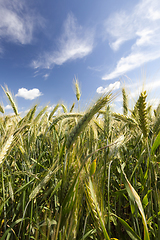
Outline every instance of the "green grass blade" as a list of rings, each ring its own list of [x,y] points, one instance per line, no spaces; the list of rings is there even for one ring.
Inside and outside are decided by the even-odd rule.
[[[120,222],[125,229],[127,233],[130,237],[132,240],[142,240],[135,232],[129,225],[126,221],[116,215],[112,213],[111,215],[115,216]]]
[[[26,219],[21,219],[23,218],[19,219],[12,223],[10,226],[5,232],[1,238],[1,240],[5,240],[8,233],[12,230],[14,226],[21,222],[25,220]],[[18,237],[15,238],[18,240]]]
[[[96,229],[91,229],[93,230],[88,231],[83,237],[78,240],[81,240],[88,239],[88,237],[89,237],[95,233],[96,233]]]
[[[160,144],[160,132],[159,132],[152,146],[151,151],[152,156],[153,155]]]

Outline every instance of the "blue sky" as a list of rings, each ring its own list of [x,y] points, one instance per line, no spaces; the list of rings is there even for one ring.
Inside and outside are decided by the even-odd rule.
[[[25,111],[36,103],[44,106],[48,104],[52,107],[59,102],[63,102],[69,108],[76,99],[73,88],[73,79],[77,78],[80,84],[82,93],[81,100],[81,105],[84,109],[85,104],[90,102],[95,99],[101,94],[112,88],[116,90],[120,89],[125,85],[130,99],[135,99],[142,89],[143,84],[148,93],[148,100],[156,107],[159,102],[160,80],[160,0],[133,0],[135,1],[117,0],[88,0],[84,1],[62,0],[57,1],[51,0],[41,0],[37,1],[29,0],[0,0],[0,83],[3,88],[6,84],[13,94],[18,105],[19,112]],[[2,89],[0,88],[1,100],[7,113],[11,111]],[[121,97],[119,96],[115,101],[115,104],[120,110],[121,106]]]

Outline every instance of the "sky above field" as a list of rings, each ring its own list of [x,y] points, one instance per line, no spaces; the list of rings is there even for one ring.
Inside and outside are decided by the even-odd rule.
[[[83,1],[77,0],[40,0],[36,1],[30,0],[0,0],[0,83],[3,88],[6,84],[15,97],[15,100],[18,106],[19,112],[23,112],[37,103],[41,106],[49,105],[51,108],[59,102],[64,104],[69,108],[76,99],[73,85],[73,81],[76,77],[80,84],[82,94],[81,97],[81,103],[82,109],[96,99],[102,94],[110,89],[119,90],[125,86],[130,98],[135,101],[143,86],[147,90],[148,98],[152,105],[156,107],[159,102],[160,82],[160,0],[133,0],[135,1],[117,0],[87,0]],[[6,113],[10,111],[10,106],[6,99],[2,87],[0,91],[1,96],[0,101],[4,106]],[[121,102],[122,98],[118,96],[115,101],[116,107],[121,108]]]

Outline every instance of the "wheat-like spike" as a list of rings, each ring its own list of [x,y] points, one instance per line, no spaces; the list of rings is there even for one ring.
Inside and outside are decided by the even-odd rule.
[[[93,121],[91,125],[90,123],[89,130],[88,128],[89,133],[87,137],[88,137],[88,142],[90,143],[88,143],[90,151],[91,152],[96,149],[94,149],[95,147],[96,139],[98,138],[97,135],[97,130],[96,123],[95,125]]]
[[[87,198],[87,202],[91,211],[93,217],[95,222],[95,226],[97,230],[99,236],[103,239],[109,240],[110,239],[105,227],[105,223],[103,218],[101,210],[100,210],[96,195],[94,189],[91,179],[89,177],[89,182],[87,187],[86,185],[87,194],[86,192]]]
[[[28,115],[29,122],[32,121],[33,117],[34,118],[37,107],[37,103],[29,112],[27,115]]]
[[[22,124],[25,124],[30,123],[33,118],[34,117],[37,106],[36,104],[32,109],[30,109],[26,115],[23,117],[25,118],[23,118],[18,122],[18,126],[22,126]]]
[[[147,94],[146,96],[146,91],[142,92],[140,95],[137,103],[138,103],[137,105],[139,117],[139,122],[140,130],[141,128],[143,134],[145,138],[148,136],[148,122],[147,117],[146,104],[146,100]]]
[[[75,106],[75,103],[73,103],[70,110],[70,114],[72,112]]]
[[[106,108],[106,110],[104,116],[104,135],[105,137],[109,137],[110,130],[110,126],[111,118],[110,106],[108,105]]]
[[[2,105],[0,105],[0,112],[3,113],[4,113],[4,107],[3,109]]]
[[[79,85],[78,79],[75,78],[74,83],[75,88],[76,92],[76,96],[78,102],[79,101],[81,96],[81,93]]]
[[[61,104],[61,105],[63,109],[64,113],[67,113],[67,109],[65,105],[63,104]]]
[[[39,125],[40,127],[41,125],[41,131],[39,131],[39,135],[43,132],[45,132],[46,127],[48,124],[48,114],[46,111],[41,118]]]
[[[50,122],[50,120],[59,107],[59,104],[57,104],[51,112],[48,119]]]
[[[0,154],[0,165],[1,165],[4,158],[7,153],[7,152],[9,148],[12,143],[13,139],[13,135],[11,135],[6,142],[2,148]]]
[[[96,223],[96,225],[99,231],[100,230],[101,232],[101,228],[100,227],[98,215],[96,209],[95,201],[96,197],[94,192],[94,196],[93,193],[92,194],[91,189],[88,183],[86,183],[86,188],[85,190],[87,203],[90,210],[91,210],[92,216],[93,216]]]
[[[56,161],[50,169],[47,174],[42,180],[31,193],[29,196],[29,198],[30,202],[32,199],[36,197],[39,192],[46,184],[50,179],[54,173],[58,171],[60,167],[61,166],[56,167],[57,161]]]
[[[70,118],[81,117],[83,116],[83,114],[77,113],[69,113],[65,114],[61,114],[60,116],[54,118],[51,125],[50,125],[49,129],[50,129],[56,124],[60,121],[66,118]]]
[[[128,111],[128,97],[126,93],[125,88],[122,88],[123,104],[123,114],[126,115],[127,115]]]
[[[50,179],[53,174],[54,171],[49,171],[47,175],[45,177],[38,185],[31,193],[29,196],[29,199],[30,201],[37,196],[37,195],[41,189],[41,188],[45,186],[46,184]]]
[[[38,114],[35,118],[34,121],[34,123],[37,123],[41,117],[45,112],[47,110],[48,106],[45,106]]]
[[[16,116],[18,115],[18,110],[14,100],[13,99],[11,92],[9,91],[7,85],[5,90],[3,87],[2,87],[5,93],[9,100],[13,110]]]
[[[74,142],[81,132],[87,125],[93,117],[99,110],[105,106],[105,104],[111,101],[111,93],[109,93],[103,97],[99,98],[98,100],[92,108],[84,114],[82,118],[78,121],[77,125],[72,129],[69,135],[66,143],[66,147],[68,148],[72,147],[71,146]]]
[[[131,112],[131,117],[137,120],[138,118],[137,119],[138,113],[138,99],[134,106],[134,108]]]
[[[12,200],[13,202],[14,200],[14,194],[13,189],[10,181],[9,184],[9,193]]]

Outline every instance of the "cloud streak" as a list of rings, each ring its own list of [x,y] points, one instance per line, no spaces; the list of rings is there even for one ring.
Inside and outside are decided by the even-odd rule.
[[[25,89],[27,88],[21,88],[17,91],[19,92],[14,96],[19,97],[21,97],[27,100],[32,100],[42,95],[44,95],[38,90],[40,89],[34,88],[30,90]]]
[[[122,57],[118,62],[114,70],[110,73],[105,74],[102,79],[107,80],[116,78],[125,73],[139,67],[148,62],[160,58],[160,2],[157,0],[151,1],[153,0],[141,0],[133,9],[130,13],[123,11],[118,12],[114,14],[106,21],[105,26],[107,35],[110,41],[110,47],[115,51],[119,50],[120,47],[126,42],[132,39],[133,43],[131,47],[130,52],[126,57]]]
[[[108,84],[110,85],[105,88],[101,86],[98,88],[97,88],[96,92],[100,94],[103,94],[113,90],[119,89],[120,87],[120,81],[116,81],[116,82],[112,84]]]
[[[50,69],[54,67],[54,65],[61,65],[67,61],[69,60],[73,60],[82,58],[86,56],[92,52],[93,46],[94,33],[90,30],[87,30],[78,24],[73,14],[69,14],[64,24],[64,30],[61,36],[58,40],[57,51],[46,52],[40,56],[37,60],[32,61],[32,66],[35,68],[45,68]]]
[[[45,73],[47,74],[43,75],[43,78],[46,80],[49,76],[49,74]]]
[[[0,0],[0,35],[1,41],[5,40],[6,41],[17,42],[15,43],[26,44],[31,43],[33,39],[33,33],[36,27],[39,26],[43,26],[44,24],[44,19],[38,15],[33,12],[33,10],[27,8],[27,6],[24,1],[18,0],[11,0],[13,1],[7,0]]]

